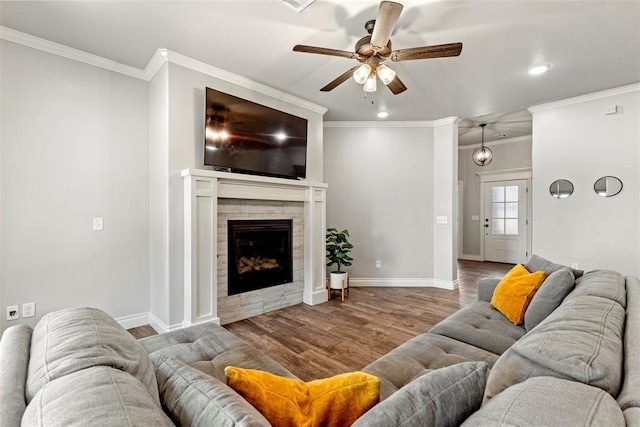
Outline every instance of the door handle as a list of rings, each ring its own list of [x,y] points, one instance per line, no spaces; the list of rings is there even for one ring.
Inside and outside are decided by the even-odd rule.
[[[485,228],[488,228],[489,226],[489,224],[484,224]]]

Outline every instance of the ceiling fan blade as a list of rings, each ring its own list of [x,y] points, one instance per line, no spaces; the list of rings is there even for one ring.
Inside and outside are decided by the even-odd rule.
[[[380,6],[371,37],[371,44],[377,48],[381,49],[386,47],[392,32],[398,20],[403,8],[402,4],[390,1],[381,1]]]
[[[347,51],[319,47],[302,45],[295,45],[292,51],[310,53],[326,55],[343,57],[348,58],[358,59],[360,57],[356,53]]]
[[[396,62],[402,61],[424,59],[456,56],[460,55],[463,44],[461,43],[452,43],[448,44],[417,47],[397,50],[391,53],[390,59]]]
[[[353,74],[359,67],[360,66],[356,66],[347,71],[332,81],[322,88],[319,90],[325,92],[333,90],[335,88],[349,79]]]
[[[395,95],[396,95],[403,92],[408,89],[407,88],[397,75],[396,76],[387,86],[393,93]]]

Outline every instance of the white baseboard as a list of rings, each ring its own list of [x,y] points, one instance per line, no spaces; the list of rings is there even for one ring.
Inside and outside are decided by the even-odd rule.
[[[210,317],[205,320],[200,321],[192,323],[188,322],[189,321],[184,320],[180,326],[180,328],[187,328],[187,327],[205,323],[209,323],[212,322],[219,325],[221,324],[220,318],[218,317]]]
[[[160,320],[156,316],[151,313],[148,313],[148,323],[159,333],[163,333],[183,328],[182,323],[172,324],[174,325],[168,325]]]
[[[311,306],[323,303],[328,301],[328,294],[326,290],[311,292],[304,291],[303,296],[303,302],[306,304]]]
[[[433,287],[451,290],[457,289],[458,285],[457,281],[451,281],[429,278],[349,278],[349,286],[356,287]]]
[[[126,329],[129,329],[145,325],[150,324],[150,313],[141,313],[133,315],[120,317],[115,319],[120,325]]]
[[[462,255],[458,257],[458,259],[474,261],[479,261],[481,262],[485,260],[479,255],[474,255],[462,254]]]

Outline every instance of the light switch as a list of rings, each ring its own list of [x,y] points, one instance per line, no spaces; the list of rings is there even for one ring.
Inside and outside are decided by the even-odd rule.
[[[93,218],[93,230],[95,231],[99,231],[103,230],[103,218]]]
[[[448,217],[446,216],[437,216],[436,221],[437,224],[447,224],[448,222]]]
[[[474,221],[479,221],[479,215],[472,215],[471,219]]]

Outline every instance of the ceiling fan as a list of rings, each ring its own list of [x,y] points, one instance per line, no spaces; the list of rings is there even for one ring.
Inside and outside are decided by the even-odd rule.
[[[376,76],[396,95],[405,91],[407,88],[394,71],[382,62],[389,59],[394,62],[456,56],[460,55],[462,48],[462,43],[455,43],[409,48],[392,51],[390,36],[403,8],[402,4],[390,1],[382,1],[376,19],[366,22],[365,29],[371,34],[362,38],[355,44],[355,52],[311,46],[301,45],[294,46],[293,51],[343,57],[358,60],[362,65],[353,67],[319,90],[329,92],[353,76],[358,84],[364,84],[363,88],[364,92],[376,92]]]

